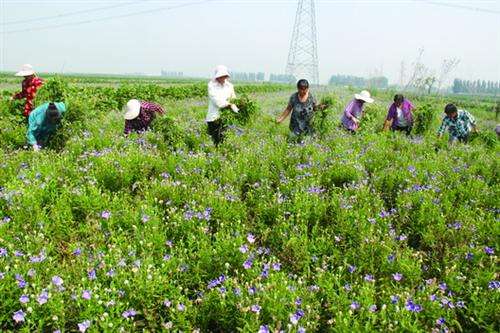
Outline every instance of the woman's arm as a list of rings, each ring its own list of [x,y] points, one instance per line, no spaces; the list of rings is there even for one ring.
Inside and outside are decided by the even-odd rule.
[[[290,114],[292,110],[292,106],[290,105],[288,105],[286,109],[283,112],[276,120],[277,123],[280,123],[287,118]]]

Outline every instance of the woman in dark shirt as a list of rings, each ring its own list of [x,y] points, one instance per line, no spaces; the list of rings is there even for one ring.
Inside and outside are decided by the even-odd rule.
[[[283,122],[291,113],[290,126],[290,131],[297,136],[305,134],[306,135],[314,133],[311,125],[311,121],[313,117],[314,111],[323,109],[324,107],[317,104],[316,100],[309,90],[309,85],[308,80],[302,79],[298,81],[297,86],[298,92],[295,93],[290,97],[288,105],[281,115],[275,120],[279,123]]]

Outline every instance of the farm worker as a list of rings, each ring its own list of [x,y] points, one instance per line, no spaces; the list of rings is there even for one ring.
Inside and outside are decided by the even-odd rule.
[[[28,118],[28,126],[27,135],[28,143],[32,146],[35,151],[39,151],[42,146],[46,145],[49,138],[56,130],[61,121],[62,114],[66,112],[65,104],[61,102],[56,102],[52,103],[46,103],[39,106],[31,112]]]
[[[497,124],[495,128],[495,131],[497,135],[497,137],[500,137],[500,124]]]
[[[446,116],[443,118],[442,123],[438,131],[438,137],[441,138],[447,128],[450,135],[449,142],[454,143],[457,141],[463,142],[467,142],[472,131],[477,132],[476,122],[474,117],[468,112],[464,110],[458,110],[454,104],[448,104],[445,108],[445,112]]]
[[[31,65],[27,64],[22,66],[20,71],[15,74],[15,76],[23,76],[24,78],[22,85],[22,91],[12,96],[11,100],[18,99],[26,99],[23,115],[28,117],[32,111],[34,107],[33,102],[35,98],[37,90],[42,86],[43,82],[41,78],[37,77]]]
[[[216,66],[214,77],[208,84],[208,91],[209,101],[208,110],[206,118],[206,122],[208,127],[208,133],[211,137],[216,147],[224,140],[223,133],[225,128],[220,116],[220,110],[229,107],[233,112],[238,113],[238,107],[234,104],[231,103],[231,99],[236,98],[234,87],[229,81],[230,75],[227,67],[222,65]]]
[[[355,94],[355,98],[348,104],[344,111],[341,120],[343,127],[352,133],[354,133],[358,130],[360,121],[363,115],[363,110],[365,103],[373,103],[375,99],[373,99],[368,91],[365,90],[358,94]]]
[[[394,103],[390,106],[384,125],[384,131],[386,131],[390,128],[394,131],[402,131],[409,135],[412,129],[413,125],[413,116],[412,111],[414,108],[413,104],[402,95],[397,93],[394,98]]]
[[[306,79],[302,79],[297,82],[297,92],[291,95],[287,107],[280,116],[276,119],[277,123],[281,123],[291,114],[290,123],[289,127],[292,134],[298,136],[303,134],[307,135],[313,133],[313,129],[311,125],[311,121],[316,110],[326,108],[326,106],[317,105],[317,101],[309,89],[309,83]]]
[[[148,130],[150,125],[155,118],[156,113],[161,114],[165,113],[164,109],[159,105],[155,103],[144,101],[140,101],[136,99],[130,99],[124,107],[125,112],[124,117],[125,121],[124,134],[127,135],[133,132],[139,133]]]

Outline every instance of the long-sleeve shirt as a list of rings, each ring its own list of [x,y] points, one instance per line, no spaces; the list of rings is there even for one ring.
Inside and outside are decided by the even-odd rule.
[[[35,98],[37,90],[42,86],[43,82],[41,78],[35,76],[31,76],[24,79],[22,83],[22,91],[18,93],[13,96],[14,99],[21,99],[26,98],[25,108],[23,113],[27,118],[32,111],[34,107],[33,102]]]
[[[56,131],[57,125],[49,123],[46,117],[46,112],[49,106],[49,102],[41,105],[35,109],[31,112],[28,118],[28,123],[27,138],[29,145],[40,144],[44,144],[50,135]],[[55,104],[58,111],[62,114],[67,111],[64,103],[60,102],[56,102]]]
[[[411,126],[413,122],[413,118],[412,111],[414,108],[413,104],[408,100],[405,99],[400,109],[401,110],[401,114],[398,113],[398,109],[395,103],[390,106],[386,120],[392,120],[392,126],[391,124],[392,129],[396,129],[401,126],[401,123],[404,123],[405,126]]]
[[[128,134],[132,132],[141,132],[146,131],[149,127],[152,121],[154,120],[156,113],[163,114],[165,113],[163,107],[155,103],[144,101],[140,101],[140,111],[139,115],[135,119],[129,120],[125,120],[125,124],[124,133]]]
[[[458,138],[463,138],[467,137],[472,129],[476,124],[475,118],[468,112],[464,110],[458,110],[457,115],[454,119],[450,118],[449,116],[445,116],[440,127],[439,126],[438,134],[442,136],[447,128],[451,137]]]
[[[215,80],[213,80],[208,83],[208,91],[209,101],[208,110],[206,118],[206,122],[211,122],[216,120],[220,118],[220,109],[224,108],[230,105],[230,99],[236,98],[234,87],[231,83],[226,80],[224,84],[222,85]]]
[[[353,99],[347,106],[344,111],[343,115],[341,119],[342,123],[345,128],[349,130],[355,131],[357,130],[359,126],[353,119],[354,118],[360,120],[361,116],[362,116],[364,104],[363,102],[356,99]]]

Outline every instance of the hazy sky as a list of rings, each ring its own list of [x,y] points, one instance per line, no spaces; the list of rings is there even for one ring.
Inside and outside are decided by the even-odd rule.
[[[159,74],[160,70],[182,71],[187,75],[208,76],[216,64],[225,64],[235,71],[277,73],[283,73],[285,69],[297,4],[297,0],[214,0],[210,1],[132,0],[99,1],[43,0],[29,1],[19,0],[0,0],[0,70],[17,70],[22,63],[31,63],[40,71],[71,72],[126,73],[141,72]],[[399,82],[401,62],[405,61],[408,68],[415,59],[419,48],[425,48],[423,63],[438,72],[444,58],[458,58],[462,61],[452,76],[471,79],[500,80],[500,0],[477,1],[369,0],[364,1],[316,0],[320,78],[324,83],[334,73],[364,76],[382,72],[393,82]],[[485,9],[485,11],[446,6],[446,4]],[[140,15],[112,18],[147,11]],[[186,5],[167,10],[166,7]]]

